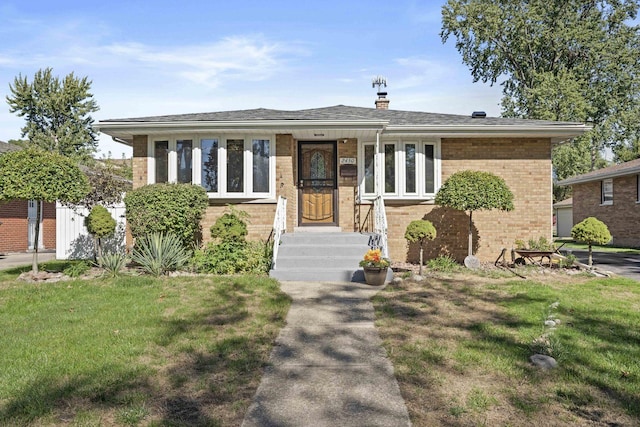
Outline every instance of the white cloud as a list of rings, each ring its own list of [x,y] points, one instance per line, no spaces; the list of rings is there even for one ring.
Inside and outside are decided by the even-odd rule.
[[[137,63],[154,68],[163,73],[172,73],[195,84],[204,85],[211,88],[219,86],[222,80],[229,79],[256,81],[267,79],[283,69],[286,65],[288,55],[304,55],[304,51],[298,48],[267,40],[259,36],[235,36],[224,38],[216,42],[207,44],[188,46],[171,47],[151,46],[135,43],[113,44],[106,47],[105,51],[117,61],[124,61]]]

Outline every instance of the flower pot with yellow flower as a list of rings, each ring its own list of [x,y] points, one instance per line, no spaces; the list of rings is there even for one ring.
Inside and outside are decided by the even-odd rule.
[[[364,256],[363,260],[361,260],[359,264],[364,270],[365,282],[370,285],[376,286],[380,286],[385,283],[390,262],[388,259],[383,257],[380,249],[370,249]]]

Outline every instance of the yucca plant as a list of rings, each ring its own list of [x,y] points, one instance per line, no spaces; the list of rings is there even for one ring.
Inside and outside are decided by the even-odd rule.
[[[154,233],[142,237],[137,240],[132,253],[132,259],[141,266],[144,271],[156,277],[181,268],[187,264],[190,259],[190,255],[184,247],[182,242],[178,236],[172,233],[163,234],[159,233]]]
[[[114,252],[106,252],[97,258],[97,262],[99,267],[105,270],[108,276],[115,277],[119,275],[121,270],[125,265],[127,261],[127,257],[124,253]]]

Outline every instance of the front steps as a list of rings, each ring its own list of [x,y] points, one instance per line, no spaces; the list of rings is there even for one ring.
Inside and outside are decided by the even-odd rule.
[[[330,232],[295,232],[282,235],[276,262],[276,268],[270,271],[270,276],[282,281],[316,281],[339,282],[364,282],[364,274],[359,264],[369,247],[369,234]]]

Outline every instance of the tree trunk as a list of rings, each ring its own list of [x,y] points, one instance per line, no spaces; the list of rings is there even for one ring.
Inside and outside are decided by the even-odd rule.
[[[588,246],[588,266],[591,267],[592,265],[592,246],[590,243]]]
[[[472,212],[474,211],[469,211],[469,223],[468,242],[468,256],[472,256],[473,255],[472,244]]]
[[[34,252],[32,262],[32,272],[37,275],[38,272],[38,252],[39,242],[40,222],[42,205],[42,201],[36,201],[36,221],[35,225],[34,248]]]
[[[421,243],[420,248],[420,260],[419,273],[420,277],[422,275],[423,261],[423,248]]]

